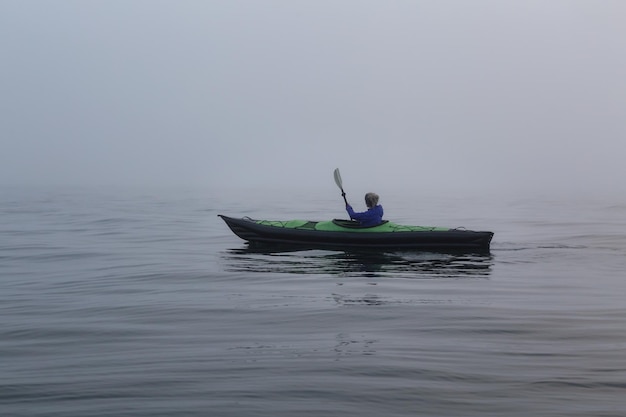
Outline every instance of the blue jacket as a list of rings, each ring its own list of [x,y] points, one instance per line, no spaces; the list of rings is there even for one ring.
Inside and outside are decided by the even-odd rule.
[[[353,208],[347,204],[346,209],[351,219],[358,220],[362,226],[374,226],[380,224],[382,221],[383,213],[383,209],[381,205],[376,206],[371,208],[364,212],[354,212]]]

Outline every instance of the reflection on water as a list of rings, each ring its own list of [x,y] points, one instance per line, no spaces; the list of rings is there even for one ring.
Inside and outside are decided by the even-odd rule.
[[[225,263],[225,269],[230,272],[282,273],[303,274],[328,274],[344,276],[423,278],[435,278],[487,277],[491,272],[493,260],[490,254],[452,254],[401,250],[397,251],[347,250],[327,250],[315,249],[307,250],[269,246],[247,246],[231,249],[222,253],[222,259]]]

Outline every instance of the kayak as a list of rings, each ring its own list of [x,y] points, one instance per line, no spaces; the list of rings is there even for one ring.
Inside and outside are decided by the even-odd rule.
[[[465,251],[488,252],[493,233],[488,231],[475,231],[458,228],[453,229],[440,227],[407,226],[385,221],[380,225],[369,227],[362,227],[356,221],[337,219],[325,221],[290,220],[286,221],[266,220],[255,220],[248,217],[236,218],[219,215],[235,235],[250,243],[262,243],[296,245],[313,247],[354,248],[405,248],[441,251]]]

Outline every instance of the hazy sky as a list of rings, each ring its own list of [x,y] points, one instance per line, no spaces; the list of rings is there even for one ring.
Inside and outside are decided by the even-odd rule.
[[[341,0],[228,0],[218,1],[100,0],[0,0],[0,184],[79,184],[283,186],[332,184],[332,170],[340,166],[345,181],[381,191],[390,184],[407,188],[561,189],[626,191],[626,1],[522,0],[393,1]]]

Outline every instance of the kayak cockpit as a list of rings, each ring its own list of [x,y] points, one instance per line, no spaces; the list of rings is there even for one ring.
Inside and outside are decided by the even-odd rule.
[[[384,220],[380,223],[375,225],[371,225],[365,226],[360,224],[358,221],[354,220],[337,219],[333,219],[332,222],[333,223],[338,226],[342,227],[347,228],[366,229],[375,227],[388,223],[388,220]]]

